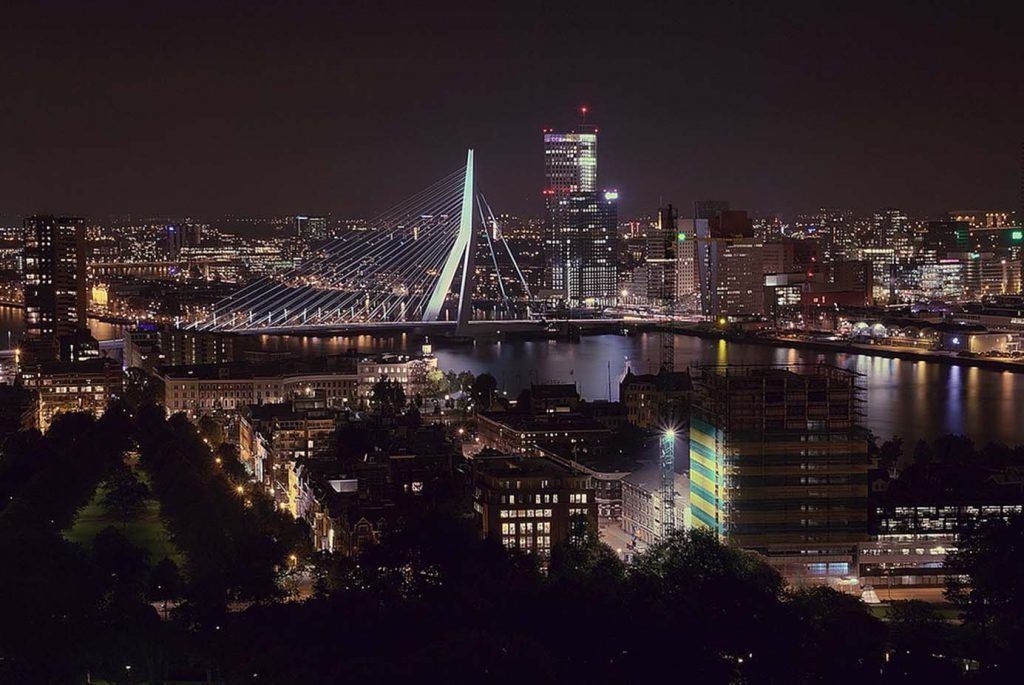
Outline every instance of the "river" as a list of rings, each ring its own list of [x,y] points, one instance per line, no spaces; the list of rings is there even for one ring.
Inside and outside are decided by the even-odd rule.
[[[865,425],[883,439],[899,434],[910,447],[920,438],[930,439],[945,433],[962,433],[978,443],[997,441],[1013,445],[1024,442],[1024,409],[1017,402],[1024,393],[1024,374],[1001,371],[842,353],[829,353],[737,343],[678,335],[675,339],[675,368],[708,363],[761,364],[827,362],[862,374],[861,383],[865,389]],[[439,341],[434,350],[442,369],[493,373],[501,389],[513,397],[532,382],[575,382],[586,399],[618,399],[618,384],[627,366],[639,374],[657,370],[661,344],[657,333],[634,336],[602,335],[582,338],[579,342],[517,341],[448,346]],[[265,347],[285,347],[307,355],[329,354],[353,348],[368,352],[409,350],[421,342],[406,336],[384,337],[364,336],[347,337],[265,339]],[[16,342],[21,329],[21,310],[0,307],[0,345],[6,345],[8,330]],[[91,321],[94,335],[103,340],[119,336],[119,328]]]

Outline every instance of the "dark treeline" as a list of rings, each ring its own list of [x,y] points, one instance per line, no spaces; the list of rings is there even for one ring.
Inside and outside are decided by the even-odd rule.
[[[959,499],[966,499],[977,493],[999,487],[1001,479],[993,479],[993,475],[1010,473],[1017,474],[1024,473],[1024,445],[1010,447],[993,441],[980,447],[967,437],[956,435],[943,435],[930,442],[919,440],[910,450],[898,436],[884,442],[876,449],[872,446],[882,473],[894,479],[895,493],[909,496],[933,496],[939,494]]]
[[[72,414],[56,421],[47,435],[19,433],[3,446],[0,474],[0,682],[163,682],[169,680],[290,683],[321,682],[635,682],[668,677],[714,683],[824,683],[1009,682],[1022,637],[1024,521],[993,524],[974,531],[951,561],[970,581],[950,587],[950,599],[962,610],[963,622],[945,622],[928,604],[896,602],[883,622],[855,597],[826,589],[790,589],[759,557],[725,547],[705,532],[678,532],[627,567],[582,523],[555,553],[546,574],[531,559],[480,537],[471,513],[457,507],[433,506],[356,559],[311,554],[305,526],[276,511],[271,500],[246,484],[242,468],[230,446],[211,447],[183,416],[166,419],[155,406],[132,413],[117,405],[98,421]],[[185,561],[180,569],[168,559],[155,565],[113,527],[100,532],[89,551],[60,536],[104,480],[118,477],[124,454],[136,451],[166,526]],[[281,589],[295,576],[294,559],[308,576],[310,597],[300,602]],[[980,664],[980,670],[964,671],[964,663]]]

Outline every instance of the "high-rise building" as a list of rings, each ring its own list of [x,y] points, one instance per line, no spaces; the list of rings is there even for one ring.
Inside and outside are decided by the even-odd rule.
[[[750,239],[728,239],[712,240],[712,270],[714,287],[711,294],[711,314],[716,317],[741,316],[758,316],[764,314],[763,267],[763,245],[751,237]]]
[[[86,329],[86,307],[87,299],[83,220],[79,218],[37,216],[26,219],[24,226],[24,248],[25,332],[27,349],[31,348],[31,355],[41,360],[54,359],[57,355],[57,344],[61,336],[73,335]]]
[[[544,194],[547,224],[545,242],[546,281],[554,297],[571,303],[614,298],[617,293],[617,272],[615,259],[617,236],[617,191],[597,191],[597,128],[582,122],[575,132],[560,133],[545,129],[544,136],[545,158],[545,185]]]
[[[821,365],[786,367],[747,367],[705,366],[692,371],[694,391],[690,423],[690,500],[693,525],[714,531],[725,543],[762,553],[792,581],[813,580],[847,575],[852,571],[856,547],[867,535],[868,441],[859,423],[860,394],[855,373],[835,367]]]
[[[914,247],[914,232],[910,220],[900,209],[887,209],[874,215],[873,219],[876,247],[891,249],[896,261],[905,261],[913,257]]]
[[[181,255],[182,248],[198,247],[202,239],[202,225],[189,221],[183,222],[169,222],[164,226],[165,238],[165,254],[172,259],[178,259]]]
[[[701,299],[702,292],[701,283],[701,276],[702,270],[699,263],[699,246],[698,235],[707,236],[707,220],[701,219],[685,219],[678,222],[676,253],[677,260],[676,271],[676,295],[675,299],[678,306],[689,312],[702,312]]]
[[[697,243],[694,249],[696,257],[701,313],[716,317],[741,316],[758,316],[764,313],[763,281],[764,265],[763,244],[755,235],[753,222],[745,211],[729,209],[728,203],[716,201],[696,202],[693,226]],[[682,276],[685,281],[689,276]]]
[[[647,297],[652,304],[661,305],[674,304],[677,293],[677,246],[679,242],[678,213],[670,203],[667,207],[659,208],[656,224],[648,231],[646,256],[647,272]]]
[[[305,240],[324,240],[329,237],[328,232],[327,220],[322,217],[318,217],[299,215],[292,218],[295,236]]]

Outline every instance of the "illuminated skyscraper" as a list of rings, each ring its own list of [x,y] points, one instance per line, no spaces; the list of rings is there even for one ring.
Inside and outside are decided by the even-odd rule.
[[[897,262],[909,259],[913,256],[914,248],[914,239],[913,230],[907,215],[897,209],[887,209],[874,215],[873,222],[877,247],[892,249]]]
[[[26,220],[24,226],[25,335],[34,355],[44,360],[56,356],[58,337],[71,336],[86,330],[86,300],[84,230],[83,219],[46,216],[36,216]]]
[[[596,190],[597,176],[597,128],[592,125],[581,123],[575,132],[559,133],[548,130],[544,131],[545,161],[545,198],[552,198],[558,195],[573,192],[590,192]],[[586,114],[586,107],[581,111]]]
[[[583,302],[587,300],[615,298],[617,290],[617,274],[615,264],[615,251],[618,193],[597,191],[597,127],[582,122],[575,132],[558,133],[546,129],[544,133],[546,234],[545,239],[545,280],[555,298],[572,303]],[[581,113],[586,116],[586,108],[581,108]]]

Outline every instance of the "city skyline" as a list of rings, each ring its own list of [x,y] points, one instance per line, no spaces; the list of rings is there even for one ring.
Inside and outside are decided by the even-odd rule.
[[[16,69],[0,72],[0,87],[7,101],[0,114],[8,162],[0,172],[0,212],[10,217],[42,212],[79,215],[282,215],[302,213],[368,216],[380,211],[421,183],[456,168],[467,145],[478,150],[480,183],[498,212],[542,216],[541,130],[571,128],[582,104],[602,130],[602,181],[622,194],[622,216],[648,214],[667,201],[684,208],[700,198],[723,197],[757,215],[793,215],[825,206],[865,212],[893,205],[913,214],[936,214],[955,207],[1014,208],[1019,200],[1020,135],[1014,114],[1021,107],[1021,50],[1008,34],[1013,16],[966,11],[966,5],[923,5],[845,13],[795,4],[772,10],[683,7],[659,16],[645,11],[577,16],[568,8],[547,14],[413,10],[392,15],[384,8],[339,8],[309,2],[286,14],[259,3],[135,8],[115,1],[85,11],[68,2],[52,2],[31,10],[15,10],[1,37]]]
[[[428,682],[627,683],[664,680],[669,662],[705,683],[1000,683],[1013,681],[1024,624],[1024,432],[1020,399],[1024,394],[1024,50],[1015,13],[954,0],[835,6],[818,2],[634,5],[280,0],[42,0],[4,11],[0,32],[0,556],[0,608],[0,683]]]

